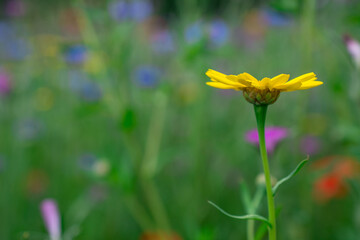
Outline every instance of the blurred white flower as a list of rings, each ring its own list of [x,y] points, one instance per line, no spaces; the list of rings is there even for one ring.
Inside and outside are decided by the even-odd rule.
[[[352,36],[346,35],[344,37],[344,41],[346,45],[347,49],[349,53],[353,59],[354,63],[355,63],[356,67],[360,68],[360,43],[356,40],[351,37]]]
[[[96,176],[101,177],[105,176],[109,171],[110,169],[109,162],[105,159],[101,159],[97,161],[96,161],[93,167],[93,170]]]
[[[265,179],[265,177],[264,173],[260,173],[262,174],[258,174],[255,181],[257,185],[264,185],[264,187],[266,183]],[[271,185],[274,186],[276,185],[277,181],[277,179],[275,177],[271,176]]]

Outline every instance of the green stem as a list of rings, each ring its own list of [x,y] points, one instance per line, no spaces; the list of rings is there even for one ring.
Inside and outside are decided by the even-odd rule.
[[[257,125],[259,137],[259,144],[265,177],[268,207],[269,221],[273,227],[269,229],[269,240],[276,240],[276,217],[274,199],[272,192],[272,188],[270,171],[269,166],[266,148],[265,141],[265,122],[267,109],[267,105],[254,105],[255,115],[256,115]]]
[[[248,220],[247,223],[247,234],[248,240],[254,240],[254,227],[255,221],[253,220]]]

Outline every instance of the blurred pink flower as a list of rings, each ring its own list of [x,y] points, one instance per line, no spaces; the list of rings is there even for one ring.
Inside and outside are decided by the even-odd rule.
[[[0,68],[0,96],[4,96],[8,94],[11,90],[11,80],[10,76],[7,72]]]
[[[269,153],[273,152],[276,146],[280,141],[288,136],[288,131],[286,128],[278,127],[266,127],[265,130],[265,136],[266,148]],[[257,145],[259,144],[259,139],[257,129],[253,129],[253,130],[248,131],[245,136],[246,141],[252,144]]]
[[[26,10],[26,6],[24,2],[25,1],[19,0],[9,0],[5,8],[5,10],[8,16],[15,17],[23,16],[25,14]]]
[[[348,35],[344,35],[344,41],[346,45],[348,51],[357,67],[360,67],[360,43],[356,40],[350,36]]]
[[[42,201],[41,206],[41,211],[45,225],[49,234],[51,240],[59,240],[60,238],[61,227],[60,224],[60,218],[57,204],[55,200],[51,199],[46,199]]]

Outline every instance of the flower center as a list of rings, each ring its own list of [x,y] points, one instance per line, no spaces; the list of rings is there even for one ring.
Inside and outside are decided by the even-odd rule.
[[[243,89],[243,95],[247,101],[253,104],[258,105],[267,105],[272,104],[278,99],[280,92],[279,90],[274,90],[270,91],[269,89],[260,90],[260,89],[252,87],[247,88]]]

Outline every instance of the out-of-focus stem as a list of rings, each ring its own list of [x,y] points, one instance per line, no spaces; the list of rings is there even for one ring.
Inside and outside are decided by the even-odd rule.
[[[248,240],[254,240],[254,224],[255,224],[254,220],[248,220],[247,223],[247,234]]]
[[[125,203],[134,218],[143,230],[145,231],[149,229],[153,228],[152,222],[148,217],[146,212],[142,205],[139,203],[137,199],[132,196],[128,196],[130,197],[125,197]]]
[[[165,117],[165,113],[167,102],[166,96],[162,93],[158,92],[155,96],[154,100],[155,104],[152,117],[150,121],[148,136],[146,141],[144,158],[142,164],[142,168],[140,172],[141,184],[143,188],[144,193],[151,212],[154,217],[159,228],[164,228],[160,230],[170,230],[170,226],[166,212],[164,207],[159,193],[155,183],[154,184],[153,178],[156,172],[158,156],[164,123]]]

